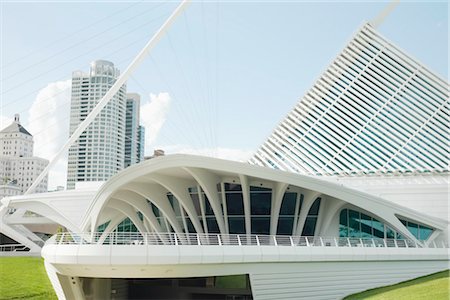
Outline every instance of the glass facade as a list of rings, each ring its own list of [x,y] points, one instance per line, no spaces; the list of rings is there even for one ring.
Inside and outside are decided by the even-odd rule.
[[[429,227],[402,219],[399,219],[402,223],[411,233],[413,235],[419,240],[427,240],[433,232],[433,229]]]
[[[270,222],[272,195],[272,190],[268,188],[250,186],[250,195],[251,217],[251,232],[254,234],[269,234],[270,230]]]
[[[316,226],[319,213],[320,204],[321,202],[321,198],[317,198],[314,202],[309,211],[304,225],[303,230],[301,235],[304,236],[314,236]]]
[[[353,210],[349,209],[344,209],[340,212],[339,225],[339,237],[364,238],[398,238],[401,236],[383,223],[372,217],[358,211]]]
[[[366,238],[376,238],[399,239],[404,239],[406,238],[387,225],[372,217],[361,212],[349,209],[343,209],[340,214],[339,221],[339,237]],[[419,240],[427,240],[433,231],[431,228],[401,219],[400,220],[411,233]]]
[[[229,183],[225,183],[224,186],[227,211],[229,228],[229,234],[241,234],[246,233],[245,227],[245,223],[244,208],[243,199],[242,188],[240,184]]]
[[[278,220],[277,235],[292,235],[294,228],[294,223],[296,218],[296,214],[298,215],[301,207],[301,203],[303,199],[301,196],[298,200],[298,194],[294,192],[286,192],[284,195],[281,206],[280,211],[279,219]],[[300,201],[299,205],[296,201]]]

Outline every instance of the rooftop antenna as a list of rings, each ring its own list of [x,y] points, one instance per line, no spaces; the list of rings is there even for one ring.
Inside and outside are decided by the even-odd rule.
[[[191,0],[183,0],[165,22],[153,36],[120,76],[113,85],[84,120],[79,125],[77,129],[73,133],[68,140],[52,159],[45,169],[41,173],[25,193],[25,195],[32,193],[60,158],[62,154],[66,152],[69,148],[75,142],[112,98],[116,94],[120,88],[127,80],[138,66],[142,63],[152,48],[154,47],[174,21],[188,5]]]
[[[377,28],[380,24],[384,22],[385,18],[395,9],[400,2],[400,0],[392,0],[381,12],[381,13],[372,20],[369,23],[375,28]]]

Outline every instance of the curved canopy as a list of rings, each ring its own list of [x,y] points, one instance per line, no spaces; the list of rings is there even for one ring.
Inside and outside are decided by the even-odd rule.
[[[212,158],[188,155],[173,155],[152,159],[128,168],[113,177],[103,185],[93,200],[82,223],[82,229],[94,232],[103,224],[103,230],[113,230],[122,222],[127,219],[134,224],[136,231],[153,231],[196,232],[276,234],[281,231],[279,227],[285,219],[291,228],[288,233],[294,235],[304,234],[314,224],[312,235],[327,234],[333,231],[333,223],[337,234],[336,219],[340,211],[346,207],[358,208],[397,231],[404,237],[416,239],[400,220],[399,217],[431,227],[439,231],[444,230],[447,226],[445,221],[431,217],[374,196],[314,177],[307,176],[236,162]],[[293,199],[292,206],[287,205],[289,196]],[[292,215],[292,220],[288,222],[288,217],[283,214]],[[285,213],[291,207],[292,213]]]

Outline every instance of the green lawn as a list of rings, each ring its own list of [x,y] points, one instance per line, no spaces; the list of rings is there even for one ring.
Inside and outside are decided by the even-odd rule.
[[[247,285],[247,275],[243,274],[244,275],[239,275],[221,276],[217,276],[216,279],[215,284],[217,288],[241,289],[245,289]]]
[[[445,271],[418,278],[393,285],[370,290],[349,296],[343,299],[350,300],[360,299],[381,300],[389,300],[393,299],[398,300],[415,300],[413,299],[421,300],[425,299],[434,300],[446,300],[450,299],[450,294],[449,290],[450,286],[450,270]]]
[[[0,257],[0,299],[4,300],[9,299],[21,299],[46,300],[57,299],[50,282],[45,271],[43,259],[39,257]]]

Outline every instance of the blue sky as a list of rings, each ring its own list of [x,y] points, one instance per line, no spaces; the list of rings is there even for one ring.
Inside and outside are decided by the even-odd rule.
[[[184,149],[193,149],[201,153],[211,154],[218,149],[228,149],[231,156],[243,156],[255,150],[320,75],[361,25],[372,19],[386,6],[386,2],[308,2],[211,1],[203,3],[194,1],[178,19],[128,83],[128,91],[142,94],[142,105],[148,105],[142,118],[152,118],[158,125],[146,149],[149,154],[153,148],[162,147],[174,152]],[[36,147],[39,154],[51,156],[53,150],[44,149],[51,143],[55,149],[68,134],[63,123],[68,124],[69,93],[66,86],[73,70],[88,70],[90,60],[105,59],[113,61],[122,71],[176,6],[179,2],[63,2],[11,2],[1,1],[1,11],[2,117],[11,117],[17,112],[21,114],[22,123],[39,139]],[[448,78],[448,2],[401,2],[378,29],[380,33],[444,78]],[[47,139],[46,147],[38,137],[53,132],[55,136]],[[149,94],[155,94],[151,107]],[[58,81],[66,82],[58,85],[47,86]],[[51,122],[52,113],[59,115]]]

